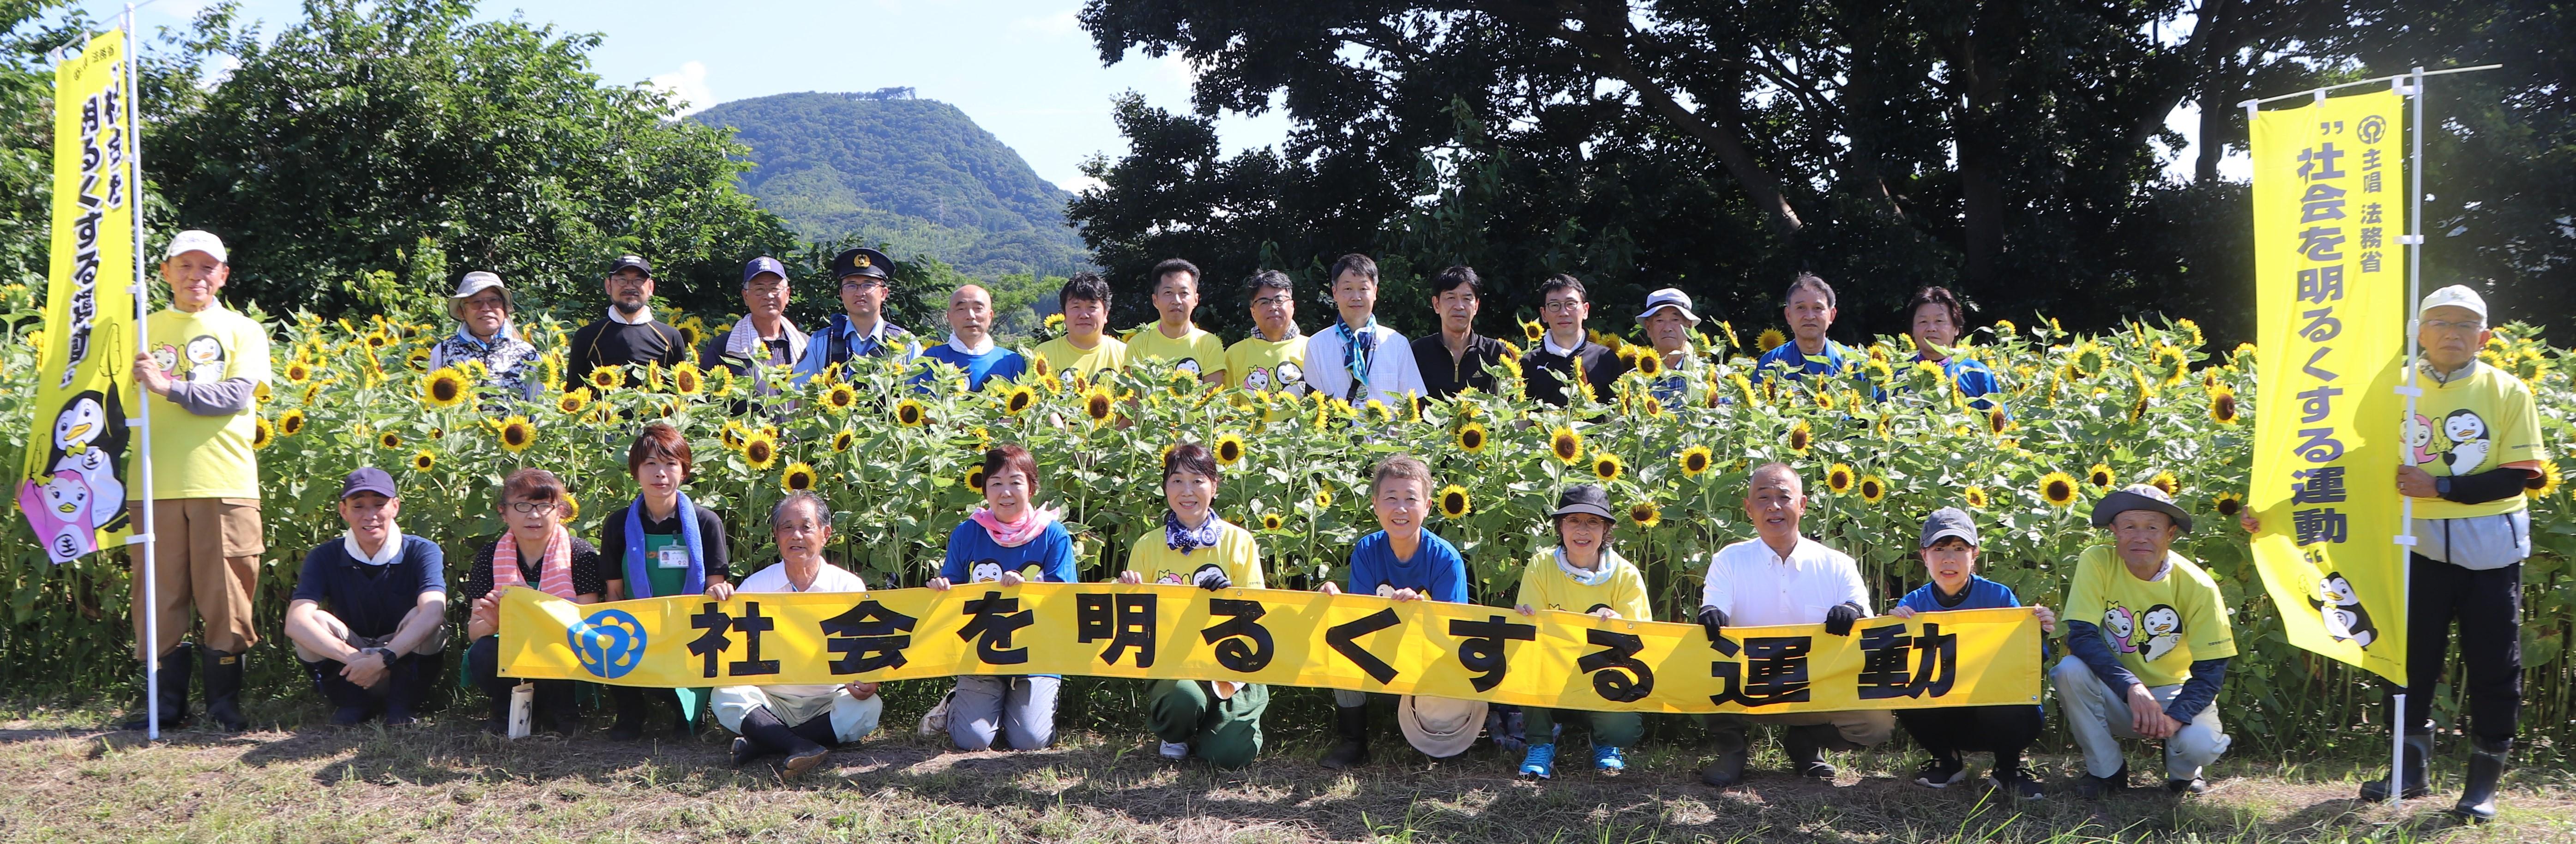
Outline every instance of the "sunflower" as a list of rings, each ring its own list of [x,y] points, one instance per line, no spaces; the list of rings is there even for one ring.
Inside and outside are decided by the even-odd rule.
[[[588,376],[588,382],[598,393],[603,395],[621,385],[623,380],[623,375],[621,370],[611,367],[598,367],[591,370]]]
[[[1617,455],[1601,451],[1593,456],[1591,467],[1594,476],[1605,483],[1617,480],[1624,472],[1624,463]]]
[[[1709,470],[1713,464],[1713,452],[1705,446],[1694,446],[1684,449],[1676,460],[1686,477],[1697,478]]]
[[[1481,453],[1489,442],[1488,429],[1481,422],[1469,422],[1458,430],[1455,435],[1455,442],[1461,450],[1470,453]]]
[[[436,408],[450,408],[462,403],[469,393],[469,385],[462,372],[452,367],[444,367],[425,376],[420,385],[419,396],[424,403]]]
[[[1858,485],[1858,489],[1863,500],[1868,503],[1873,504],[1879,503],[1885,496],[1887,492],[1886,480],[1876,475],[1867,475],[1860,478]]]
[[[1582,437],[1568,426],[1560,425],[1551,431],[1549,442],[1550,451],[1559,460],[1570,465],[1580,461],[1582,450]]]
[[[424,473],[432,471],[436,466],[436,456],[431,452],[424,449],[418,451],[413,455],[410,464],[414,471]]]
[[[2189,369],[2188,359],[2182,349],[2160,342],[2150,353],[2149,364],[2150,370],[2160,383],[2167,386],[2178,384],[2187,376]]]
[[[793,492],[809,490],[815,486],[818,476],[814,468],[803,461],[792,462],[783,472],[780,481],[782,491]]]
[[[1382,423],[1391,423],[1397,420],[1397,414],[1392,408],[1379,399],[1371,398],[1366,401],[1365,406],[1369,415]]]
[[[1542,323],[1535,321],[1521,323],[1527,341],[1534,344],[1540,342],[1545,332],[1545,327]]]
[[[900,424],[907,427],[920,427],[928,422],[925,408],[916,400],[905,398],[897,402],[894,411],[894,418]]]
[[[1437,499],[1440,511],[1445,518],[1454,519],[1462,518],[1472,512],[1472,503],[1468,490],[1459,484],[1450,484],[1439,491]]]
[[[301,384],[307,381],[312,375],[312,367],[302,360],[291,361],[285,368],[284,376],[289,383],[296,384]]]
[[[857,404],[858,397],[854,388],[846,383],[836,383],[827,388],[822,397],[822,402],[826,409],[836,414],[846,413]]]
[[[2209,416],[2211,420],[2223,424],[2233,424],[2239,419],[2239,409],[2235,392],[2224,384],[2211,386],[2208,392],[2210,403]]]
[[[1646,378],[1651,380],[1659,376],[1662,372],[1664,365],[1660,354],[1648,350],[1640,353],[1637,357],[1634,367],[1636,371]]]
[[[733,420],[727,420],[720,432],[720,440],[725,447],[729,449],[739,451],[749,431],[739,421]]]
[[[855,442],[855,431],[845,428],[838,431],[831,438],[831,449],[836,452],[847,452]]]
[[[1862,371],[1873,383],[1883,385],[1890,384],[1895,378],[1894,370],[1886,360],[1878,356],[1879,347],[1872,346],[1873,358],[1862,365]]]
[[[1327,509],[1332,506],[1334,499],[1328,488],[1319,488],[1312,499],[1318,509]]]
[[[1633,503],[1628,512],[1630,521],[1639,528],[1651,529],[1659,525],[1661,517],[1659,507],[1650,500]]]
[[[2163,492],[2169,497],[2176,496],[2180,490],[2178,480],[2170,471],[2160,471],[2150,479],[2149,484]]]
[[[1759,396],[1752,382],[1741,372],[1728,373],[1727,379],[1747,404],[1753,404],[1758,402]]]
[[[1241,437],[1229,433],[1219,437],[1213,448],[1213,455],[1220,465],[1231,466],[1240,461],[1246,456],[1246,446]]]
[[[746,463],[751,469],[764,471],[774,465],[778,456],[777,441],[767,433],[755,432],[746,437],[742,446],[742,453]]]
[[[670,371],[670,381],[673,391],[681,395],[696,395],[702,392],[704,387],[703,377],[695,365],[684,362]]]
[[[2052,471],[2040,479],[2038,489],[2043,499],[2049,504],[2060,507],[2070,507],[2077,497],[2077,483],[2074,478],[2060,471]]]
[[[406,367],[414,371],[426,371],[428,363],[431,357],[430,350],[425,347],[415,347],[405,357]]]
[[[2088,340],[2074,350],[2070,360],[2074,371],[2082,378],[2091,378],[2099,375],[2110,364],[2107,352],[2097,343]]]
[[[1982,509],[1989,505],[1989,496],[1983,487],[1971,485],[1963,490],[1963,496],[1970,509]]]
[[[265,418],[256,418],[252,441],[253,449],[263,449],[274,441],[274,431],[270,422]]]
[[[523,452],[535,442],[537,432],[534,425],[524,417],[514,414],[501,422],[497,430],[499,441],[504,449],[513,453]]]
[[[1264,513],[1261,518],[1261,525],[1263,530],[1280,530],[1285,522],[1277,513]]]
[[[705,338],[706,327],[701,319],[693,317],[673,327],[681,332],[687,348],[696,348],[702,344]]]
[[[561,501],[565,511],[564,521],[568,523],[578,518],[580,513],[580,502],[576,495],[568,491],[562,494]]]
[[[2216,498],[2214,504],[2214,509],[2222,516],[2233,517],[2239,515],[2243,509],[2243,497],[2236,492],[2221,492]]]
[[[1814,392],[1813,397],[1820,409],[1830,411],[1835,410],[1837,406],[1837,397],[1830,389],[1819,389]]]
[[[1788,342],[1788,338],[1778,328],[1766,328],[1756,337],[1755,348],[1765,352],[1775,349]]]
[[[1838,462],[1831,465],[1826,474],[1826,486],[1828,492],[1839,495],[1849,492],[1857,480],[1857,475],[1850,465]]]
[[[1113,399],[1104,387],[1094,386],[1086,392],[1084,402],[1084,414],[1096,424],[1105,423],[1110,417],[1113,409]]]
[[[1060,333],[1065,330],[1066,318],[1062,312],[1047,315],[1043,323],[1045,330],[1050,333]]]
[[[255,383],[254,398],[258,403],[264,404],[272,402],[272,393],[269,382],[265,381]]]
[[[962,477],[962,483],[968,489],[980,494],[984,490],[985,468],[980,462],[969,465]]]
[[[288,411],[280,415],[277,421],[277,433],[281,436],[294,436],[300,433],[305,427],[306,419],[304,412],[300,409]]]
[[[377,442],[379,447],[388,450],[397,450],[404,446],[404,441],[398,433],[391,431],[385,431],[378,435]]]
[[[557,400],[557,407],[560,413],[567,416],[577,415],[589,406],[591,399],[591,394],[588,388],[578,388],[560,394]]]
[[[1786,436],[1786,443],[1792,452],[1802,455],[1806,453],[1812,442],[1812,430],[1807,420],[1801,419],[1793,423]]]
[[[1986,426],[1990,434],[2000,435],[2010,430],[2014,424],[2011,417],[1998,405],[1989,409],[1986,416]]]
[[[2562,481],[2562,477],[2558,466],[2554,460],[2544,460],[2539,468],[2540,473],[2536,486],[2526,483],[2526,494],[2534,498],[2544,498],[2550,496],[2556,492]]]
[[[371,350],[380,350],[394,344],[395,338],[380,329],[369,332],[362,338],[366,346]]]
[[[1035,390],[1028,385],[1015,385],[1004,395],[1003,408],[1008,415],[1018,415],[1033,406],[1037,398]]]
[[[2116,479],[2112,468],[2103,463],[2095,463],[2088,469],[2085,477],[2088,483],[2098,489],[2108,489]]]

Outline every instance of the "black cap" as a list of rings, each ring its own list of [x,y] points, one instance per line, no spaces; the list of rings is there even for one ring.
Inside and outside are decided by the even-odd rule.
[[[606,274],[612,276],[623,270],[631,268],[641,271],[647,278],[653,277],[654,273],[652,266],[642,257],[630,254],[621,256],[614,261]]]
[[[836,281],[853,276],[866,276],[890,281],[895,263],[883,253],[870,248],[854,248],[840,252],[832,261],[832,278]]]
[[[398,498],[397,490],[389,474],[382,470],[372,467],[361,467],[346,475],[339,497],[344,500],[356,494],[371,493],[388,498]]]
[[[2119,513],[2136,510],[2147,510],[2164,513],[2170,517],[2182,532],[2189,532],[2193,524],[2190,515],[2174,504],[2170,496],[2155,486],[2144,484],[2134,484],[2106,495],[2095,504],[2090,515],[2091,524],[2096,527],[2108,527]]]
[[[1559,496],[1557,507],[1551,515],[1552,519],[1578,513],[1595,515],[1605,519],[1616,520],[1608,506],[1606,491],[1597,484],[1581,484],[1565,489]]]

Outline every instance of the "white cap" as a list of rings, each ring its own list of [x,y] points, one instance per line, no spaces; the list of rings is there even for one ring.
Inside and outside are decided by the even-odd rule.
[[[1677,309],[1683,316],[1696,325],[1701,319],[1692,311],[1692,299],[1678,289],[1669,287],[1654,291],[1647,297],[1645,310],[1637,315],[1636,320],[1642,323],[1660,309],[1668,307]]]
[[[2472,289],[2464,285],[2452,285],[2438,289],[2425,296],[2419,308],[2419,316],[2437,307],[2448,306],[2460,307],[2473,312],[2483,321],[2488,317],[2487,308],[2481,296]]]
[[[209,232],[193,229],[180,232],[169,243],[165,253],[165,260],[176,257],[190,251],[204,252],[220,263],[228,263],[228,254],[220,238]]]
[[[1412,747],[1437,760],[1456,756],[1470,749],[1482,732],[1488,708],[1487,702],[1407,695],[1400,699],[1397,713],[1400,729]]]

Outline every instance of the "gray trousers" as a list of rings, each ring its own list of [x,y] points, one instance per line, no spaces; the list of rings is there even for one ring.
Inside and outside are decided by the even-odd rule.
[[[2084,754],[2087,771],[2096,777],[2108,777],[2120,771],[2125,763],[2119,739],[2141,737],[2134,730],[2125,690],[2115,693],[2081,660],[2071,656],[2063,658],[2050,672],[2068,729]],[[2219,758],[2233,742],[2223,731],[2213,702],[2165,742],[2164,755],[2168,780],[2198,778],[2203,767]],[[2168,703],[2182,689],[2181,684],[2148,688],[2159,703]]]
[[[961,749],[971,751],[992,749],[1033,750],[1050,746],[1055,738],[1054,718],[1061,679],[1054,677],[1028,676],[960,675],[948,705],[947,728],[953,742]]]

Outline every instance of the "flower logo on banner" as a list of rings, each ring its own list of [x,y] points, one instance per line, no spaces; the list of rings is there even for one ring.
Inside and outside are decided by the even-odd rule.
[[[614,679],[624,676],[640,664],[647,641],[647,636],[639,621],[625,610],[605,609],[591,615],[567,631],[570,645],[586,670],[603,679]]]

